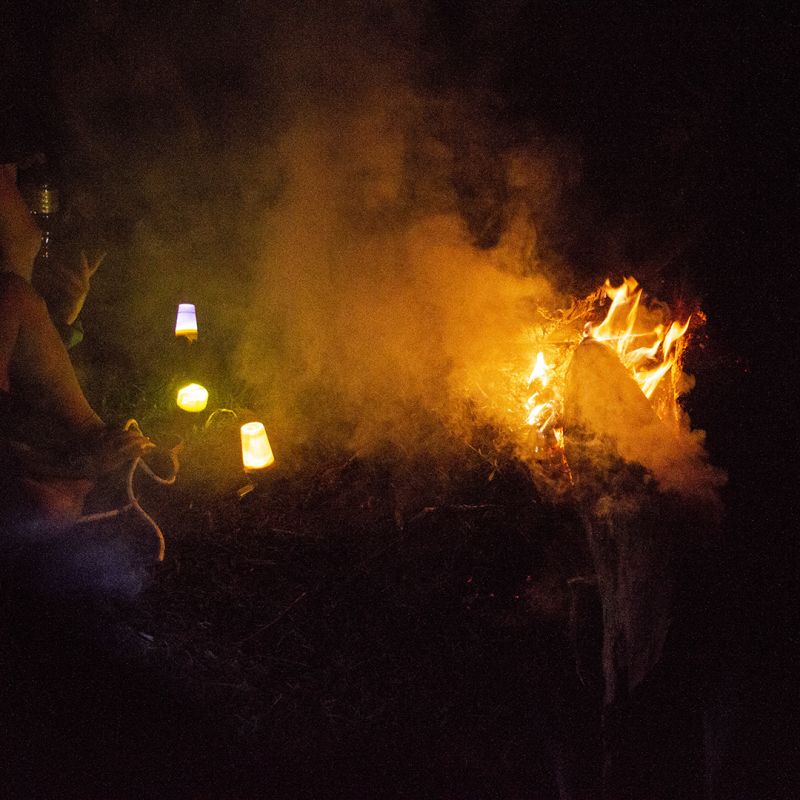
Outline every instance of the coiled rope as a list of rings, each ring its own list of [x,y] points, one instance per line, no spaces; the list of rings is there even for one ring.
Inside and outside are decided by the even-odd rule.
[[[179,469],[179,464],[177,456],[174,450],[163,450],[169,455],[172,465],[172,474],[168,477],[161,477],[148,465],[141,456],[136,458],[132,461],[128,470],[126,483],[128,504],[117,509],[81,516],[75,524],[83,524],[110,519],[130,510],[135,510],[152,529],[156,536],[159,544],[157,559],[158,563],[163,562],[165,553],[165,538],[162,530],[156,521],[141,505],[135,493],[134,484],[134,479],[137,469],[142,469],[152,480],[161,485],[171,485],[175,483]],[[124,430],[134,430],[143,435],[138,422],[134,419],[130,419],[123,425]]]

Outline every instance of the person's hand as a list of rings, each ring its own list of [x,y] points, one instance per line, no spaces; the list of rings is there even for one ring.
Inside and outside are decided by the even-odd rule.
[[[0,172],[0,268],[17,274],[29,281],[31,280],[34,262],[41,245],[41,233],[16,184],[17,168],[15,164],[1,164]]]
[[[81,478],[93,479],[117,471],[137,458],[150,454],[156,446],[152,441],[137,431],[98,426],[74,436],[70,442],[65,444],[65,449],[59,447],[51,449],[33,446],[26,442],[9,439],[4,442],[15,455],[24,472],[32,476],[76,479]]]
[[[48,263],[35,271],[33,278],[34,286],[44,299],[55,322],[62,325],[72,325],[79,316],[90,288],[90,282],[105,258],[104,253],[89,260],[85,252],[81,251],[78,261],[72,263],[55,259],[48,259]]]
[[[80,466],[88,476],[97,476],[116,471],[137,458],[147,455],[155,448],[155,444],[138,431],[107,427],[95,430],[81,438],[70,456],[70,461]]]

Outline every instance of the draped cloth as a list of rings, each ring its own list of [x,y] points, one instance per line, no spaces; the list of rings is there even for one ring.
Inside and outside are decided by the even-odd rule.
[[[687,576],[702,560],[710,535],[717,528],[720,509],[716,491],[721,475],[707,464],[699,438],[683,428],[663,423],[611,348],[589,339],[576,348],[567,376],[565,396],[565,447],[593,563],[602,611],[602,668],[604,687],[603,740],[603,795],[621,800],[694,800],[702,796],[702,743],[697,697],[698,686],[697,663],[687,632],[693,630],[692,612],[686,612],[701,597],[687,602]]]

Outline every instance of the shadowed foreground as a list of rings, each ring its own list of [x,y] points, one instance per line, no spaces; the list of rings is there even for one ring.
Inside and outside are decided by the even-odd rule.
[[[599,797],[601,691],[598,640],[589,616],[571,629],[568,579],[586,571],[586,555],[573,508],[548,504],[535,492],[526,468],[509,457],[489,465],[470,450],[463,451],[457,466],[421,459],[410,465],[392,451],[367,461],[343,456],[310,459],[291,474],[275,471],[239,500],[240,475],[212,484],[200,456],[190,452],[178,488],[142,490],[168,535],[167,560],[158,569],[143,568],[154,543],[137,521],[87,531],[61,549],[7,553],[3,584],[2,760],[5,796],[106,798],[261,797],[536,798]],[[706,637],[727,598],[711,574],[702,574],[706,604],[682,623],[695,658],[704,662],[707,715],[716,719],[713,767],[719,775],[716,797],[790,797],[790,745],[765,746],[782,727],[790,735],[790,712],[775,713],[791,683],[786,652],[757,653],[747,642],[723,653],[725,631]],[[578,632],[582,671],[578,678],[570,634]]]

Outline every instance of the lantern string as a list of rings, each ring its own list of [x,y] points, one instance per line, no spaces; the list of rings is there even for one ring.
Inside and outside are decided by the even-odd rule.
[[[208,430],[212,425],[219,415],[227,415],[232,416],[235,420],[239,417],[238,413],[232,409],[226,408],[218,408],[209,415],[204,424],[204,430]]]
[[[169,455],[172,465],[172,474],[167,477],[160,476],[144,461],[142,457],[138,457],[132,461],[127,474],[126,485],[129,503],[119,508],[108,511],[82,516],[75,523],[81,524],[110,519],[130,510],[135,510],[148,524],[155,534],[159,544],[159,549],[157,557],[158,563],[163,562],[165,553],[165,538],[162,530],[156,521],[141,505],[135,493],[134,478],[137,469],[141,469],[155,482],[162,485],[171,485],[176,482],[179,466],[177,455],[174,448],[164,451]],[[129,419],[124,426],[124,430],[135,430],[141,434],[141,429],[136,419]]]

